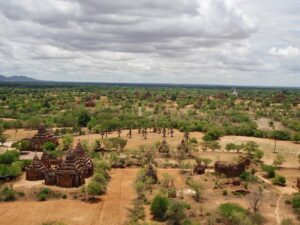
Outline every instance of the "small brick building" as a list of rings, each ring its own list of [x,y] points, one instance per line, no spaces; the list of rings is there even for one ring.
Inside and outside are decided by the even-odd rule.
[[[43,147],[44,143],[49,142],[51,142],[55,144],[56,145],[58,145],[58,139],[53,135],[48,132],[47,131],[44,124],[43,123],[39,125],[38,132],[33,137],[28,139],[23,139],[30,142],[30,148],[28,148],[32,151],[43,151]]]
[[[26,169],[26,180],[33,181],[39,180],[43,180],[45,178],[45,174],[47,170],[47,169],[43,163],[41,162],[36,153],[35,153],[34,157],[31,163]]]

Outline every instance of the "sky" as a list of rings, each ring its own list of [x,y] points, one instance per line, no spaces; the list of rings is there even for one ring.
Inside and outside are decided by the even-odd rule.
[[[240,85],[281,86],[300,86],[300,0],[294,0],[129,0],[8,0],[0,0],[0,74],[8,76],[17,75],[26,75],[37,79],[63,81],[102,82],[169,83]]]

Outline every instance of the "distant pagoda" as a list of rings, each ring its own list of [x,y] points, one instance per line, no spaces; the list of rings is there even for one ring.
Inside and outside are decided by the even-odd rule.
[[[162,142],[159,146],[158,148],[158,152],[165,156],[168,156],[170,151],[170,147],[167,143],[165,139],[165,137]]]
[[[53,135],[48,132],[47,131],[44,124],[42,122],[39,126],[37,134],[35,134],[32,138],[28,139],[23,139],[30,142],[30,150],[33,151],[43,151],[43,147],[44,143],[49,142],[51,142],[55,144],[56,145],[58,145],[58,139]]]

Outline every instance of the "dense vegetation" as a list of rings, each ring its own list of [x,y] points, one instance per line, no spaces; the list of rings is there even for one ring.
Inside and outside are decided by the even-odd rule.
[[[300,90],[250,89],[244,88],[239,91],[238,99],[231,94],[232,90],[223,88],[205,89],[177,87],[143,87],[103,86],[82,86],[37,88],[39,87],[25,88],[21,87],[17,88],[0,87],[0,119],[0,125],[5,129],[12,128],[16,129],[23,128],[33,129],[38,127],[39,123],[44,122],[50,127],[58,127],[55,134],[75,133],[82,132],[80,127],[86,127],[95,132],[115,130],[119,128],[168,127],[177,128],[182,131],[201,131],[206,132],[206,140],[214,140],[223,135],[236,135],[275,138],[275,139],[300,141],[300,110],[297,106],[300,96]],[[255,121],[260,118],[268,118],[271,129],[276,121],[281,123],[284,128],[265,130],[259,129]],[[96,107],[85,107],[85,103],[92,100]]]

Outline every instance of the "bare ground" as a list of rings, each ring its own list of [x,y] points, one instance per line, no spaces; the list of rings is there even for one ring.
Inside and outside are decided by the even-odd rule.
[[[0,225],[39,225],[44,222],[55,221],[59,221],[64,222],[68,225],[122,225],[125,223],[127,216],[127,210],[131,205],[131,200],[135,197],[135,193],[133,189],[133,183],[138,169],[113,169],[111,173],[112,179],[109,184],[107,193],[102,197],[100,202],[96,203],[90,203],[82,202],[79,200],[50,200],[45,202],[31,201],[21,201],[5,203],[0,203]],[[36,185],[42,185],[38,182],[32,182]],[[27,186],[24,182],[23,185]],[[18,186],[19,189],[22,186]]]

